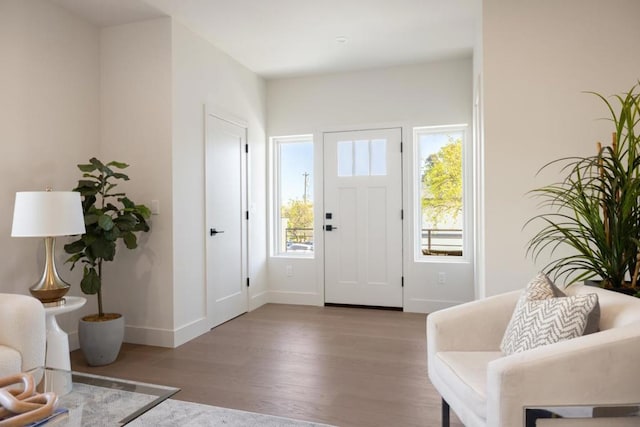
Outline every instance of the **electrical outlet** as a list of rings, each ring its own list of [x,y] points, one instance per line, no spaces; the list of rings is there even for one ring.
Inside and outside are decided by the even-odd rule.
[[[292,277],[293,275],[293,269],[291,265],[287,265],[285,269],[287,278],[288,277]]]
[[[444,272],[439,272],[438,275],[438,284],[445,284],[446,282],[446,273]]]

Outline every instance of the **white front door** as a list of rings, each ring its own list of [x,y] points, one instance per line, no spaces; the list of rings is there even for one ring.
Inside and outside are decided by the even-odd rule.
[[[247,156],[245,151],[246,137],[246,128],[206,113],[206,243],[207,316],[210,327],[214,327],[224,322],[248,311],[247,278],[247,222],[245,216],[247,210],[246,175]]]
[[[325,302],[345,304],[392,307],[403,307],[402,278],[402,175],[401,128],[324,133],[324,204],[325,208],[324,229],[325,261]]]

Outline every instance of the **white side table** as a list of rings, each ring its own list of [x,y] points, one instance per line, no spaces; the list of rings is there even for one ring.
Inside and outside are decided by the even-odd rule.
[[[45,369],[45,387],[47,391],[52,391],[59,395],[70,393],[72,386],[70,356],[69,347],[68,334],[58,326],[56,315],[73,311],[79,309],[86,303],[86,299],[82,297],[66,296],[64,305],[52,307],[45,307],[46,319],[46,340],[47,344],[45,362],[45,368],[51,369],[49,372]]]

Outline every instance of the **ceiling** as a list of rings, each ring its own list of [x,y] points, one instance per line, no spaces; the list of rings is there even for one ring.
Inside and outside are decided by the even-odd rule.
[[[480,13],[480,0],[49,0],[100,26],[110,26],[169,15],[205,38],[253,71],[268,79],[421,63],[470,55],[474,41],[476,15]]]

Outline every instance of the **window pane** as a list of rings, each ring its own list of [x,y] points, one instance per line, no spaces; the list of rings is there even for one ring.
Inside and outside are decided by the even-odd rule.
[[[370,150],[371,164],[371,175],[386,175],[386,162],[387,158],[386,153],[386,146],[387,141],[383,139],[378,140],[372,140],[370,145],[371,151]]]
[[[353,146],[352,141],[339,141],[337,145],[338,165],[338,176],[342,177],[353,176]]]
[[[277,183],[278,189],[277,214],[276,227],[278,231],[276,238],[276,252],[282,254],[296,254],[313,253],[314,244],[313,227],[313,141],[309,138],[284,138],[275,142],[275,147],[278,158]]]
[[[355,156],[354,171],[354,175],[359,176],[365,176],[369,175],[369,140],[355,140]]]
[[[420,208],[421,227],[419,237],[421,244],[421,251],[423,255],[435,255],[462,256],[463,240],[463,180],[462,155],[464,132],[460,130],[438,132],[426,131],[416,131],[419,151]]]

